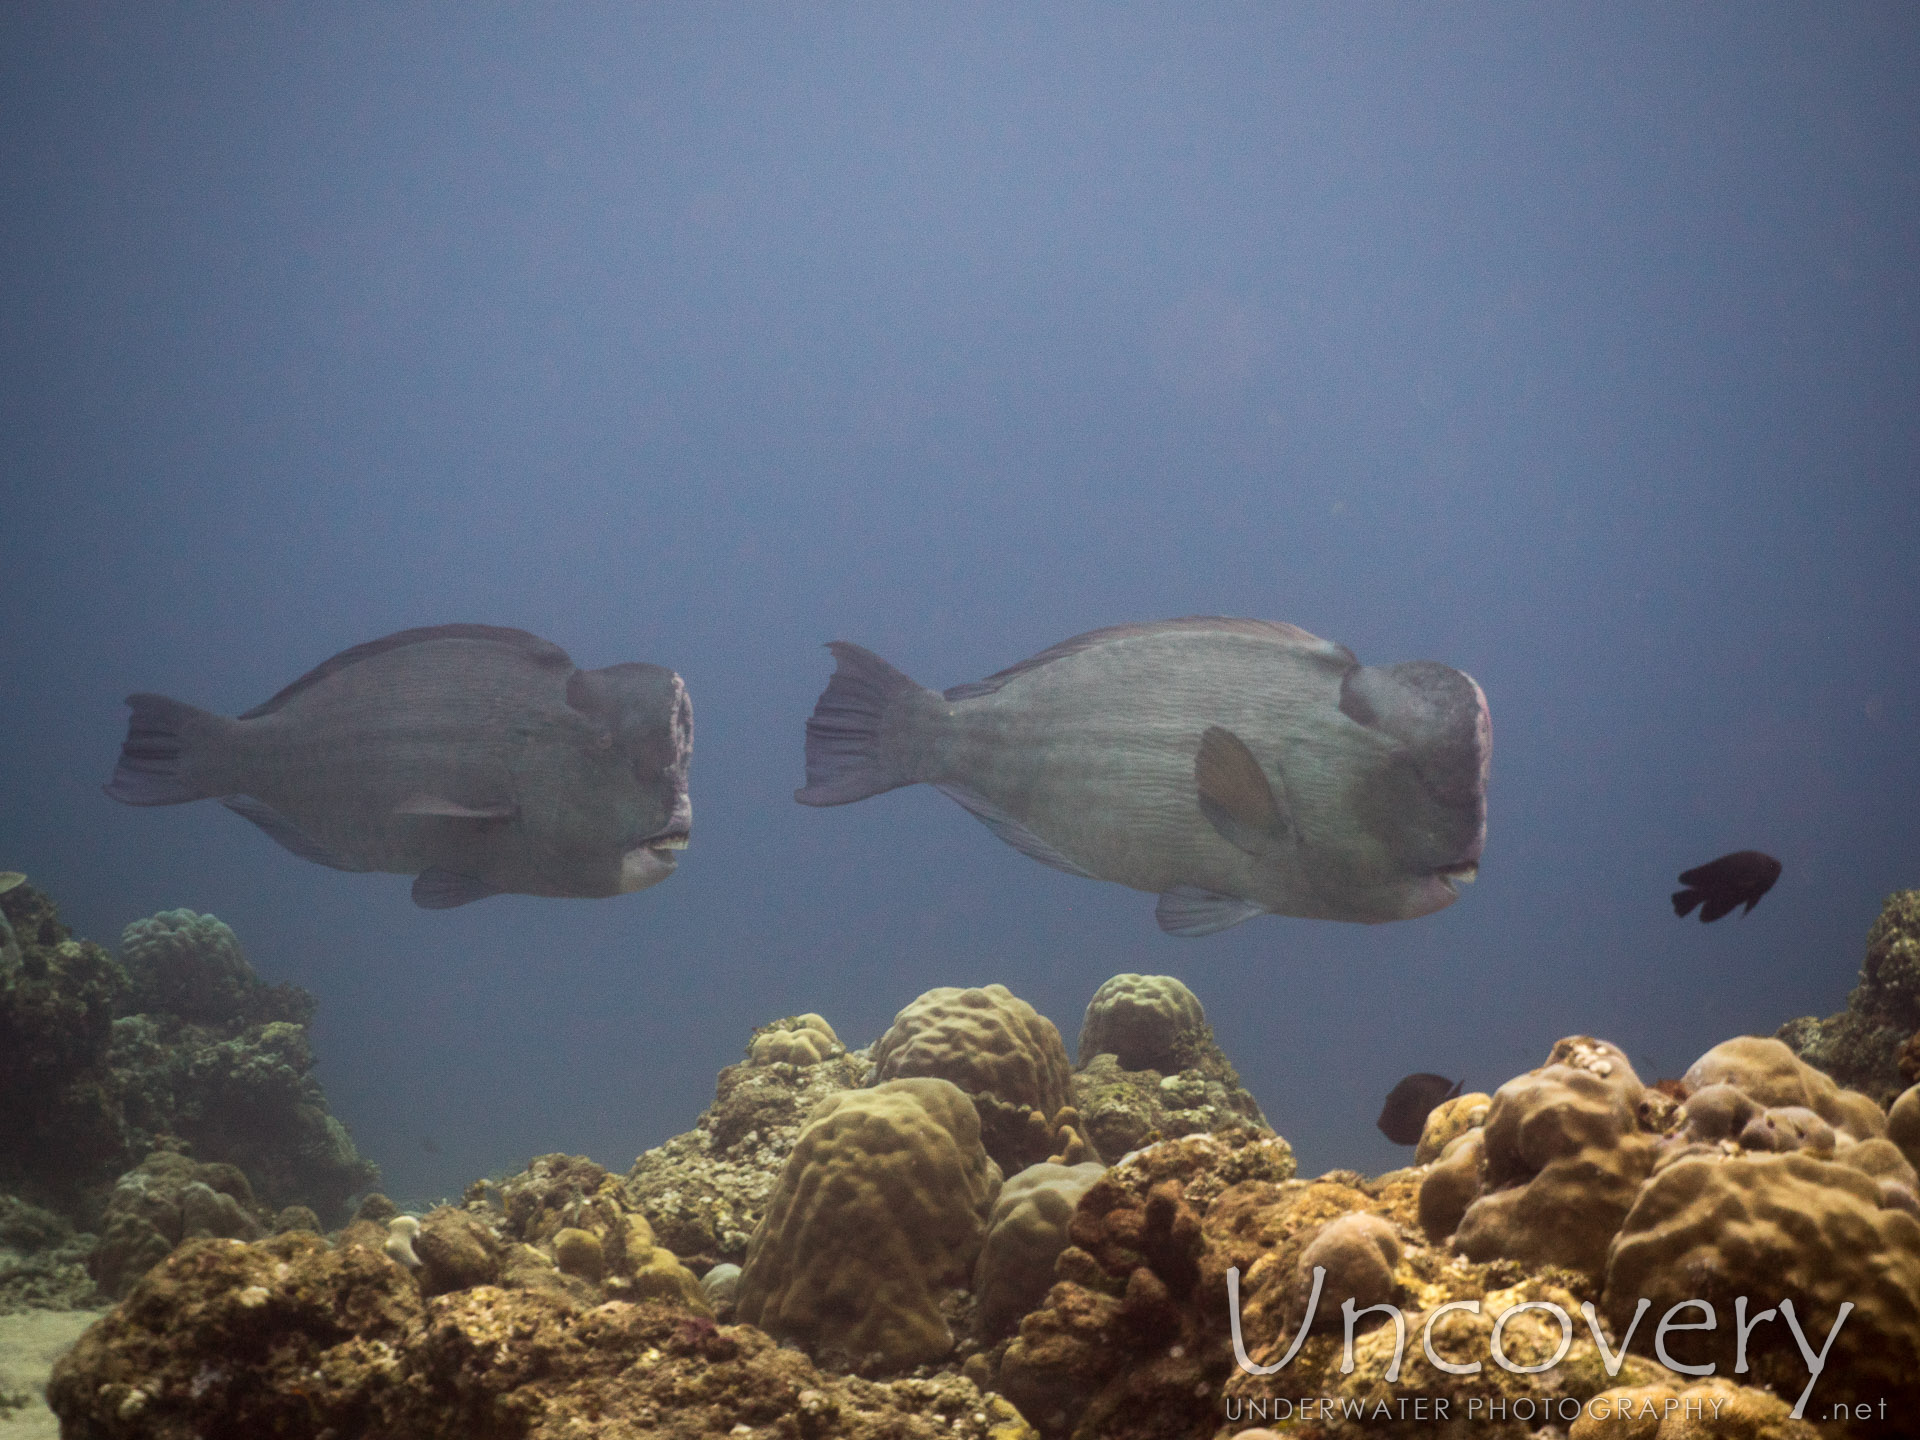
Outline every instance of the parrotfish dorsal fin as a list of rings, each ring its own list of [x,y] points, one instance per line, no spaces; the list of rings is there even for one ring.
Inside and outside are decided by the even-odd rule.
[[[491,642],[523,653],[535,666],[558,671],[572,671],[574,663],[561,647],[517,628],[462,623],[410,629],[352,647],[326,660],[275,694],[272,698],[235,718],[252,719],[277,711],[302,692],[354,664],[410,645],[448,640],[470,640]]]
[[[1273,856],[1294,842],[1295,831],[1286,810],[1250,749],[1232,732],[1217,725],[1204,730],[1194,766],[1199,806],[1206,819],[1229,842],[1249,854],[1263,858]]]

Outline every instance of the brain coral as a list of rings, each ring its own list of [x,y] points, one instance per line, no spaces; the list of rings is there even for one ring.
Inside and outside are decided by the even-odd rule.
[[[1532,1265],[1561,1265],[1597,1277],[1604,1271],[1608,1245],[1654,1163],[1657,1141],[1637,1129],[1636,1111],[1644,1090],[1623,1053],[1605,1042],[1582,1036],[1559,1040],[1544,1066],[1503,1084],[1493,1097],[1484,1126],[1484,1172],[1478,1197],[1467,1208],[1454,1235],[1453,1245],[1472,1260],[1513,1259]]]
[[[1210,1035],[1202,1005],[1193,992],[1174,976],[1122,973],[1101,984],[1087,1006],[1079,1042],[1078,1061],[1083,1066],[1101,1053],[1114,1053],[1123,1069],[1170,1071],[1185,1069],[1192,1061],[1184,1055],[1201,1035]]]
[[[1642,1296],[1653,1304],[1629,1343],[1644,1354],[1652,1350],[1657,1319],[1682,1301],[1699,1300],[1716,1308],[1716,1328],[1668,1334],[1668,1351],[1684,1364],[1713,1363],[1730,1375],[1736,1359],[1735,1298],[1748,1297],[1748,1318],[1790,1299],[1807,1342],[1820,1351],[1843,1301],[1856,1306],[1836,1335],[1815,1395],[1820,1402],[1885,1399],[1893,1413],[1911,1415],[1920,1403],[1920,1220],[1902,1208],[1883,1208],[1883,1190],[1872,1177],[1849,1165],[1823,1161],[1805,1153],[1722,1155],[1679,1155],[1643,1187],[1611,1248],[1600,1310],[1623,1334]],[[1753,1328],[1746,1347],[1758,1382],[1792,1397],[1808,1384],[1809,1370],[1784,1319],[1777,1315]],[[1707,1318],[1693,1309],[1677,1318],[1693,1322]]]
[[[1047,1157],[1055,1141],[1052,1119],[1070,1103],[1070,1065],[1057,1027],[1001,984],[976,988],[938,987],[923,994],[897,1014],[891,1027],[871,1048],[874,1081],[931,1076],[950,1081],[973,1098],[988,1151],[1009,1172]]]
[[[1067,1243],[1067,1227],[1079,1199],[1106,1171],[1097,1161],[1068,1166],[1045,1163],[1031,1166],[1005,1183],[992,1210],[983,1246],[974,1270],[973,1290],[978,1302],[976,1325],[982,1340],[993,1341],[1010,1334],[1022,1316],[1038,1306],[1052,1284],[1055,1260]]]
[[[932,1360],[950,1350],[954,1339],[938,1305],[942,1289],[964,1288],[982,1243],[988,1212],[1000,1186],[1000,1172],[981,1147],[977,1114],[964,1092],[943,1078],[915,1077],[830,1096],[813,1111],[781,1173],[764,1218],[750,1245],[735,1307],[738,1317],[773,1334],[848,1355],[863,1365],[896,1370]]]

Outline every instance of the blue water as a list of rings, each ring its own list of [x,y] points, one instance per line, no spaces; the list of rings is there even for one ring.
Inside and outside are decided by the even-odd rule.
[[[757,1022],[816,1009],[860,1045],[927,986],[1003,981],[1074,1036],[1093,988],[1118,970],[1174,972],[1197,991],[1248,1084],[1309,1170],[1401,1162],[1371,1123],[1387,1088],[1410,1069],[1498,1084],[1577,1031],[1624,1045],[1647,1078],[1675,1074],[1717,1039],[1842,1006],[1882,896],[1920,881],[1920,21],[1912,6],[1026,7],[144,6],[13,3],[0,11],[0,867],[25,870],[94,939],[167,906],[213,911],[235,927],[259,971],[320,996],[316,1038],[329,1097],[398,1196],[439,1194],[543,1151],[587,1152],[613,1167],[690,1124]],[[1496,739],[1482,879],[1441,915],[1378,928],[1267,918],[1200,942],[1161,936],[1147,896],[1040,868],[924,787],[825,812],[798,807],[803,722],[831,667],[821,642],[854,639],[934,687],[972,680],[1089,627],[1201,612],[1289,619],[1376,662],[1437,658],[1483,683]],[[348,644],[447,620],[524,626],[593,666],[643,658],[680,670],[695,700],[694,842],[673,880],[616,901],[490,900],[444,914],[415,909],[404,877],[344,875],[298,861],[215,804],[132,811],[103,798],[133,689],[237,713]],[[1746,846],[1780,856],[1785,877],[1754,913],[1709,927],[1675,921],[1665,899],[1678,870]]]

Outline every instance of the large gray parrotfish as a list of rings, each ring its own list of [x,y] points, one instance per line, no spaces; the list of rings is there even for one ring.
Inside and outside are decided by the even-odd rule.
[[[670,876],[690,833],[691,703],[679,675],[659,665],[631,663],[580,671],[560,647],[521,630],[469,623],[408,630],[343,651],[239,718],[226,718],[159,695],[132,694],[128,736],[106,794],[131,805],[167,805],[215,797],[298,856],[342,870],[414,873],[413,900],[426,909],[449,908],[498,893],[590,898],[642,890]]]
[[[935,694],[858,645],[833,642],[837,667],[806,726],[806,783],[795,799],[816,806],[844,804],[915,782],[935,785],[1022,853],[1059,870],[1159,894],[1159,926],[1181,937],[1215,933],[1261,913],[1373,923],[1428,915],[1457,899],[1456,882],[1474,879],[1484,843],[1491,729],[1485,696],[1470,676],[1434,661],[1363,667],[1348,649],[1281,622],[1200,617],[1104,628],[1070,639],[985,679]]]

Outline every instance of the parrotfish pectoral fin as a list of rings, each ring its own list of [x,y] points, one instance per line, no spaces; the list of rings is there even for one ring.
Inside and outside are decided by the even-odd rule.
[[[1165,933],[1184,938],[1195,938],[1216,933],[1231,928],[1265,912],[1264,908],[1252,902],[1189,886],[1180,886],[1161,894],[1156,907],[1156,921]]]
[[[417,792],[395,807],[393,813],[397,815],[432,816],[452,818],[483,820],[511,819],[517,815],[518,807],[508,802],[493,802],[477,806],[470,806],[427,792]]]
[[[1240,738],[1224,727],[1209,726],[1203,734],[1194,765],[1200,811],[1220,835],[1241,850],[1258,858],[1272,858],[1294,843],[1295,832],[1285,808],[1255,757]]]
[[[935,787],[959,804],[989,828],[995,836],[1028,857],[1057,870],[1084,878],[1096,878],[1068,858],[1013,817],[976,794],[960,786],[949,783],[937,783]]]
[[[289,819],[265,803],[247,795],[222,796],[221,802],[225,807],[251,821],[282,847],[299,857],[328,867],[351,872],[361,872],[365,867],[347,862],[310,837]]]
[[[421,908],[437,910],[454,908],[502,892],[478,878],[434,867],[423,871],[416,877],[411,890],[412,900]]]

